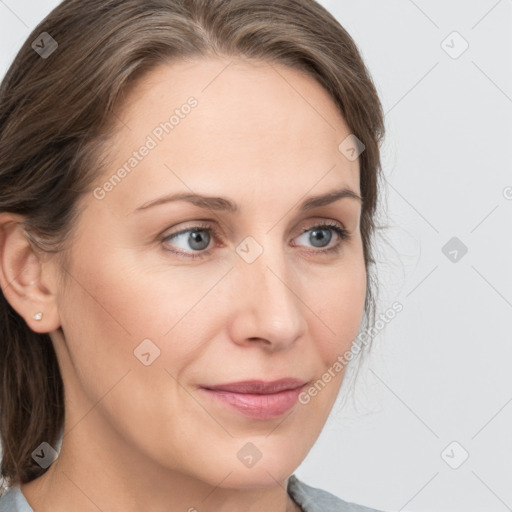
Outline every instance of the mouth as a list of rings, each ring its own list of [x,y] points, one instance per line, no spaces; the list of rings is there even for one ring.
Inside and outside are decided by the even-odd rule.
[[[201,386],[200,388],[209,398],[253,419],[267,420],[280,417],[292,408],[296,403],[301,392],[306,385],[306,381],[293,378],[286,378],[274,381],[251,380],[210,386]]]

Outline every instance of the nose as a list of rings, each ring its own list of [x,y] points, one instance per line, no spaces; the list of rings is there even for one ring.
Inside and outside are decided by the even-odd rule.
[[[302,290],[294,270],[290,265],[282,248],[267,249],[251,264],[241,259],[237,261],[232,277],[234,285],[233,296],[236,303],[233,307],[230,328],[231,340],[240,345],[258,345],[268,350],[274,351],[288,348],[304,335],[308,326],[304,314],[308,309],[305,298],[301,296]]]

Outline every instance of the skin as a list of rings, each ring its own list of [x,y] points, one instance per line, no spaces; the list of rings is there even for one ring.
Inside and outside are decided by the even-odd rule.
[[[239,511],[298,510],[285,491],[287,480],[303,460],[320,433],[337,396],[344,375],[342,371],[306,405],[298,403],[287,414],[272,420],[251,419],[205,396],[198,386],[254,379],[271,380],[292,376],[313,384],[354,341],[362,318],[367,283],[360,230],[361,202],[347,198],[301,213],[296,208],[303,199],[346,186],[359,195],[359,161],[349,161],[337,148],[351,132],[328,93],[317,82],[296,69],[239,59],[209,58],[160,65],[132,90],[123,108],[116,112],[119,122],[108,153],[109,169],[98,180],[99,187],[141,146],[154,128],[193,95],[199,105],[101,201],[89,193],[80,200],[83,210],[69,252],[70,264],[64,272],[59,259],[33,251],[14,214],[1,214],[1,285],[8,300],[34,331],[51,333],[65,385],[66,422],[60,456],[43,476],[20,487],[36,512],[84,511]],[[185,202],[167,203],[134,213],[138,206],[172,192],[191,192],[228,197],[239,205],[240,213],[206,210]],[[196,225],[200,220],[219,230],[218,239],[212,234],[207,256],[197,260],[174,254],[169,249],[194,252],[186,237],[162,240],[163,236]],[[323,246],[341,245],[338,253],[321,254],[309,236],[320,220],[342,225],[351,236],[345,241],[329,229]],[[160,349],[160,356],[146,367],[134,355],[134,349],[147,337]],[[264,249],[252,264],[240,257],[235,248],[249,235]],[[237,457],[237,452],[249,441],[261,451],[262,458],[249,469]],[[45,314],[40,322],[31,318],[38,310]]]

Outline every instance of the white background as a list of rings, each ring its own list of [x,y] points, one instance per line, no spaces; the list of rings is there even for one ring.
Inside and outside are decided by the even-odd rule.
[[[383,165],[388,187],[385,196],[389,227],[379,245],[382,313],[397,299],[405,307],[377,337],[371,354],[357,380],[355,408],[350,400],[336,406],[318,442],[296,473],[307,484],[328,490],[346,500],[388,511],[504,512],[512,508],[512,334],[512,199],[512,158],[512,0],[449,1],[433,0],[322,0],[325,5],[354,38],[375,81],[386,113],[387,136],[383,151]],[[58,2],[45,0],[0,0],[0,77],[29,33]],[[450,260],[440,249],[455,236],[469,249],[456,263]],[[452,58],[465,44],[455,31],[470,45],[458,58]],[[459,464],[465,449],[470,457],[456,469],[449,467]]]

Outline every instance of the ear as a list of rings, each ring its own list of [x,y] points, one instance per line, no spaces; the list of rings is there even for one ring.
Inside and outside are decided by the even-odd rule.
[[[23,229],[23,217],[19,215],[4,212],[0,214],[0,286],[6,299],[17,313],[22,316],[31,330],[38,333],[47,333],[57,330],[60,326],[60,318],[58,312],[56,297],[56,284],[55,273],[51,263],[45,264],[44,252],[35,250]],[[42,320],[33,319],[35,313],[42,313]]]

